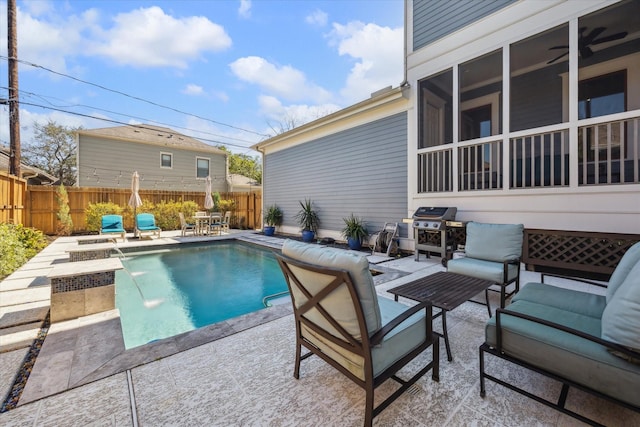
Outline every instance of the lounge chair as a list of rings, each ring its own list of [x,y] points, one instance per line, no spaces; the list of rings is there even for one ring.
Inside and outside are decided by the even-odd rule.
[[[375,417],[421,377],[431,369],[433,381],[439,381],[439,338],[432,330],[432,307],[425,302],[410,307],[377,295],[366,257],[344,250],[286,240],[282,248],[282,255],[276,255],[288,285],[292,299],[296,329],[296,353],[294,371],[294,378],[299,379],[301,361],[313,355],[318,356],[366,391],[364,426],[370,426]],[[431,346],[433,355],[432,360],[419,369],[415,375],[406,381],[396,376],[396,372]],[[402,386],[374,409],[374,390],[391,377]],[[302,346],[309,350],[305,355],[301,354]]]
[[[190,231],[195,235],[197,231],[197,227],[195,223],[188,223],[185,218],[184,214],[180,211],[179,216],[181,227],[181,232],[183,237],[187,233],[185,232]]]
[[[106,215],[102,216],[101,220],[101,224],[100,235],[116,234],[120,234],[124,243],[125,239],[126,232],[123,226],[122,216],[113,214],[111,215]]]
[[[156,235],[159,239],[161,231],[161,228],[156,225],[155,218],[153,214],[145,213],[141,213],[136,215],[135,233],[138,237],[142,237],[143,234],[147,234]]]

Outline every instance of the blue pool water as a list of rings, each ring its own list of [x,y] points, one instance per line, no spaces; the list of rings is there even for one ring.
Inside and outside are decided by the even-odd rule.
[[[123,263],[126,270],[116,271],[116,305],[120,313],[126,349],[131,348],[264,308],[261,300],[266,296],[287,290],[286,283],[275,258],[270,251],[236,242],[197,247],[176,249],[154,253],[127,255]],[[139,286],[143,299],[135,285]]]

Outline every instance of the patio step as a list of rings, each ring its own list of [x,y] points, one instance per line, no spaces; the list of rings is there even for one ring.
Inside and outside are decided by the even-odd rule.
[[[24,324],[7,328],[0,329],[0,353],[16,350],[22,348],[30,347],[33,342],[37,337],[41,327],[42,321]]]

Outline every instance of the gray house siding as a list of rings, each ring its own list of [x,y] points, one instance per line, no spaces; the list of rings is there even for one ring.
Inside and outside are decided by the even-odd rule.
[[[131,181],[131,174],[136,170],[140,175],[140,189],[178,190],[196,191],[205,189],[203,179],[196,179],[196,157],[209,159],[210,176],[212,177],[212,191],[227,192],[226,175],[226,156],[209,152],[199,152],[155,145],[104,139],[84,135],[79,137],[78,150],[78,186],[86,187],[129,188]],[[173,163],[172,168],[160,168],[160,152],[172,154]]]
[[[498,10],[517,0],[413,0],[413,51],[417,50],[482,18],[493,13]]]
[[[283,210],[284,218],[283,224],[287,226],[297,226],[294,216],[300,209],[299,201],[311,198],[320,218],[320,229],[338,231],[344,227],[343,218],[352,213],[366,220],[370,233],[378,230],[387,222],[400,222],[407,214],[407,113],[403,112],[363,125],[264,156],[264,207],[275,203]]]

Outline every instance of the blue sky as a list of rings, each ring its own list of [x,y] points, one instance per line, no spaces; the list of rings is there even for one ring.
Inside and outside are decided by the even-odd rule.
[[[288,0],[254,0],[136,1],[132,0],[18,1],[18,42],[21,130],[22,144],[29,144],[33,122],[46,123],[50,118],[59,124],[89,128],[111,127],[119,124],[90,118],[97,117],[126,124],[149,123],[166,126],[214,145],[221,143],[238,153],[257,154],[247,148],[291,120],[300,124],[366,99],[373,92],[390,85],[398,87],[403,77],[403,0]],[[0,98],[7,98],[7,44],[0,44]],[[0,106],[0,141],[5,145],[9,142],[7,106]],[[6,41],[7,1],[0,1],[0,33]]]

